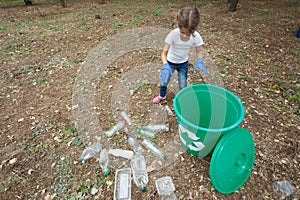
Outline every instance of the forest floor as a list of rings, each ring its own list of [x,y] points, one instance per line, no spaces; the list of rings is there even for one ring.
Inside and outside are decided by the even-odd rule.
[[[149,173],[149,181],[146,192],[141,192],[132,181],[132,199],[159,199],[155,186],[155,180],[164,176],[172,176],[176,191],[177,199],[280,199],[271,187],[275,181],[288,180],[294,188],[294,193],[286,199],[300,199],[300,133],[299,107],[300,69],[300,39],[296,38],[296,33],[300,25],[300,0],[248,0],[240,1],[236,12],[229,12],[226,0],[180,1],[117,1],[67,1],[67,8],[62,8],[59,1],[36,1],[34,6],[24,6],[21,1],[1,1],[0,24],[0,110],[0,149],[1,165],[0,199],[113,199],[115,175],[118,165],[112,161],[110,175],[104,176],[95,157],[80,164],[78,159],[89,141],[102,134],[121,119],[119,114],[123,109],[127,112],[134,124],[130,129],[146,124],[163,122],[170,124],[170,132],[160,133],[152,141],[166,151],[171,149],[171,159],[166,163],[157,157],[159,167],[155,166]],[[245,117],[240,126],[247,129],[253,136],[255,144],[255,159],[252,171],[246,182],[236,191],[230,194],[221,194],[212,185],[209,172],[211,155],[202,158],[188,154],[173,141],[178,137],[177,115],[167,116],[162,110],[166,104],[173,109],[173,99],[177,91],[176,78],[172,80],[166,100],[154,106],[152,100],[159,92],[159,73],[161,66],[160,54],[167,32],[174,27],[175,15],[181,7],[195,5],[201,10],[201,23],[198,29],[205,43],[203,48],[204,62],[207,66],[208,74],[203,76],[201,72],[189,73],[188,84],[214,84],[224,87],[240,98],[245,108]],[[123,129],[102,144],[114,148],[129,149]],[[189,65],[195,64],[192,56]]]

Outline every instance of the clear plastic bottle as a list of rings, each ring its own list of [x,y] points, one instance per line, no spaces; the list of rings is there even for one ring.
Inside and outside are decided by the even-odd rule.
[[[79,162],[83,162],[81,161],[86,160],[94,156],[101,151],[102,147],[101,143],[99,142],[95,142],[95,143],[91,145],[84,149],[82,153],[80,158],[78,160]]]
[[[172,117],[173,113],[169,106],[167,105],[166,104],[165,109],[170,117],[171,115]]]
[[[125,120],[128,125],[132,125],[131,119],[129,117],[125,111],[122,111],[121,114],[122,118]]]
[[[124,127],[125,123],[124,121],[119,121],[117,124],[112,127],[107,131],[106,130],[106,134],[109,138],[110,137],[116,132],[122,128]]]
[[[137,133],[146,137],[156,138],[154,137],[156,137],[156,133],[154,132],[142,129],[137,129]]]
[[[145,138],[142,142],[142,144],[154,154],[159,157],[164,158],[162,159],[166,159],[166,155],[154,144],[148,140],[146,139]]]
[[[131,169],[129,168],[124,168],[122,169],[118,169],[116,172],[115,179],[114,196],[114,200],[131,200]]]
[[[128,142],[130,146],[135,153],[140,154],[143,152],[143,148],[135,138],[133,138],[129,133],[127,136]]]
[[[166,176],[161,178],[160,178],[156,180],[156,188],[158,193],[161,198],[161,200],[177,200],[175,193],[174,194],[175,188],[172,179],[170,176]]]
[[[142,128],[140,129],[154,132],[164,131],[168,132],[169,130],[169,124],[150,124],[146,126],[142,126]]]
[[[146,186],[148,182],[148,177],[146,165],[146,161],[143,155],[141,154],[135,154],[132,159],[130,163],[131,163],[131,167],[133,176],[133,179],[135,183],[143,192],[146,191]]]
[[[280,196],[284,198],[290,196],[294,191],[292,186],[288,181],[284,180],[285,181],[277,181],[273,184],[273,188],[276,193]]]
[[[99,164],[104,174],[104,175],[108,175],[110,172],[108,167],[109,163],[109,157],[107,149],[102,149],[100,153],[99,162]]]

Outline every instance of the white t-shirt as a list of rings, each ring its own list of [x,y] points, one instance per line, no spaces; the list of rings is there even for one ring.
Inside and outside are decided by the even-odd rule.
[[[169,33],[165,39],[165,43],[169,44],[170,46],[167,56],[167,60],[173,63],[183,63],[187,61],[188,60],[188,56],[190,49],[193,45],[196,47],[203,45],[204,43],[201,36],[196,30],[193,35],[191,35],[188,41],[182,41],[180,38],[180,32],[179,28],[176,28]]]

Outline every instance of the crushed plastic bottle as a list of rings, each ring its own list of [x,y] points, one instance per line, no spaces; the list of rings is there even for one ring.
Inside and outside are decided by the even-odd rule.
[[[102,149],[100,153],[99,162],[99,164],[104,174],[104,175],[108,175],[110,172],[108,167],[109,163],[109,157],[107,149]]]
[[[167,132],[169,131],[169,124],[150,124],[146,126],[142,126],[142,128],[140,129],[154,132],[164,131]]]
[[[154,154],[159,157],[164,158],[162,159],[166,159],[166,155],[154,144],[148,140],[146,139],[145,138],[142,142],[142,144]]]
[[[173,113],[169,106],[167,105],[166,104],[165,109],[170,117],[171,115],[172,117]]]
[[[292,186],[288,181],[284,180],[285,181],[277,181],[273,184],[273,188],[276,193],[277,194],[282,197],[284,198],[290,196],[294,191]]]
[[[122,169],[118,169],[116,172],[115,179],[114,196],[114,200],[131,200],[131,169],[129,168],[124,168]]]
[[[106,130],[106,135],[109,137],[111,137],[114,133],[118,131],[124,127],[125,123],[124,121],[119,121],[117,124],[112,127],[107,131]]]
[[[129,134],[127,134],[127,136],[128,142],[130,146],[135,153],[140,154],[143,152],[143,148],[135,138],[134,138]]]
[[[148,137],[155,138],[156,137],[156,133],[154,132],[142,129],[137,129],[137,133],[143,136]]]
[[[125,120],[128,125],[132,125],[131,119],[129,117],[125,111],[122,111],[121,114],[122,118]]]
[[[171,177],[170,176],[166,176],[161,178],[160,178],[155,181],[156,185],[156,187],[158,194],[161,198],[161,200],[177,200],[177,198],[174,192],[175,190],[175,188]]]
[[[146,191],[146,186],[148,182],[148,177],[146,165],[146,161],[143,155],[141,154],[135,154],[132,159],[130,163],[131,163],[131,167],[133,176],[133,179],[136,185],[140,188],[142,192]]]
[[[121,157],[127,159],[132,159],[132,158],[134,154],[134,152],[130,150],[118,149],[109,149],[108,153],[116,157]]]
[[[101,151],[102,147],[101,143],[99,142],[95,142],[95,143],[91,145],[84,149],[82,153],[80,158],[78,160],[80,163],[84,161],[82,160],[86,160],[94,156]]]

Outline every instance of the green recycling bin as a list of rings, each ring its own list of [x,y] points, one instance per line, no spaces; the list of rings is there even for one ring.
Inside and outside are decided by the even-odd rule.
[[[251,173],[254,162],[255,153],[255,149],[253,137],[246,128],[238,128],[244,117],[244,108],[239,98],[229,91],[224,88],[218,86],[207,84],[194,84],[180,90],[174,98],[173,105],[177,117],[180,142],[183,148],[189,153],[196,156],[203,157],[212,154],[210,162],[210,177],[213,185],[220,193],[228,194],[238,190],[246,181]]]

